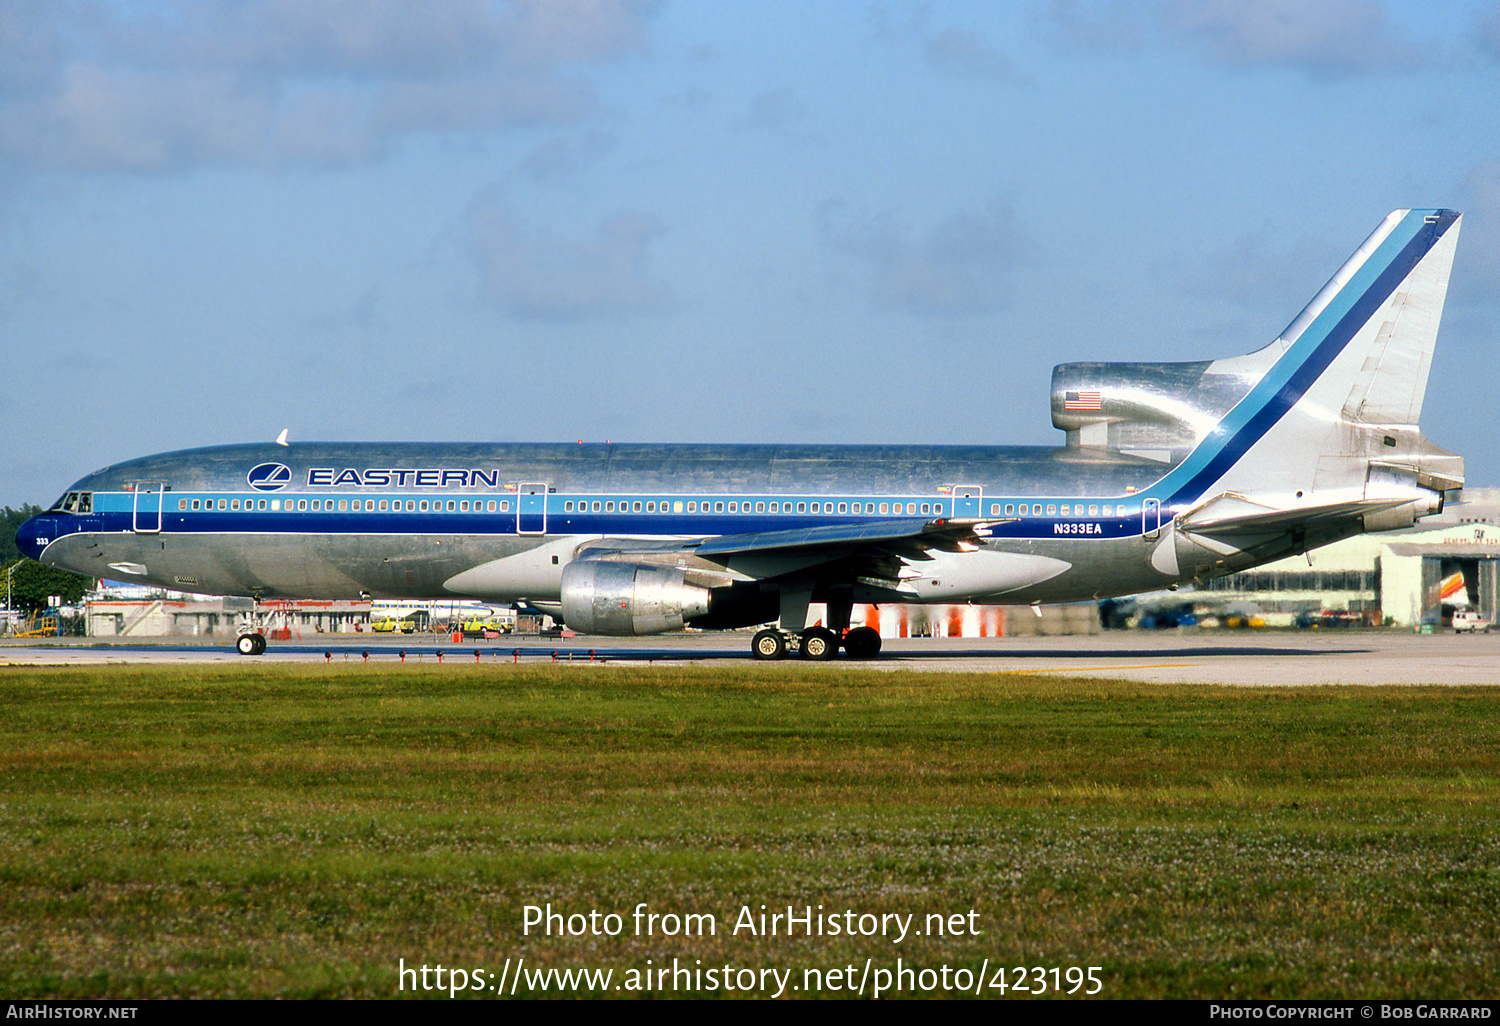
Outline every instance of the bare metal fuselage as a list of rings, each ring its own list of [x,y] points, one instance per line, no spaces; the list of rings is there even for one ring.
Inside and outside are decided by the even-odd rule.
[[[917,586],[860,585],[862,601],[1065,601],[1158,588],[1169,582],[1150,565],[1147,535],[1172,512],[1154,510],[1144,531],[1138,493],[1163,474],[1163,464],[1099,450],[1069,448],[833,446],[320,444],[216,447],[161,455],[108,467],[74,484],[69,491],[92,495],[90,512],[58,515],[58,535],[47,544],[47,562],[81,572],[215,594],[313,598],[457,596],[503,601],[557,601],[562,570],[581,547],[608,539],[633,549],[678,539],[924,518],[966,518],[993,522],[984,548],[1060,560],[1069,567],[1044,581],[988,595],[966,580],[959,560],[928,596]],[[285,487],[260,491],[246,483],[249,470],[270,463],[290,470]],[[520,508],[523,487],[539,484],[535,500],[545,524],[527,524]],[[506,571],[474,576],[473,570],[502,560]]]

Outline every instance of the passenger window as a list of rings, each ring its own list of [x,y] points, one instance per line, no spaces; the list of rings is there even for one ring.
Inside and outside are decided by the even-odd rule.
[[[1014,515],[1015,509],[1014,504],[1006,504],[1004,509],[1005,515],[1009,516]]]
[[[674,503],[673,511],[680,514],[684,511],[684,506],[683,502],[679,500]],[[691,502],[688,506],[692,506]]]
[[[348,507],[348,500],[341,499],[338,504],[338,508],[340,512],[347,511]]]
[[[756,502],[756,512],[761,513],[765,512],[766,506],[764,502]]]
[[[281,500],[278,499],[270,500],[271,504],[271,511],[280,511],[281,507]],[[194,500],[194,508],[197,508],[197,500]],[[290,508],[290,499],[287,504]]]
[[[387,500],[379,500],[379,511],[384,512],[388,510],[388,504]]]
[[[615,505],[614,501],[605,501],[605,512],[613,512]]]
[[[804,502],[799,502],[797,505],[797,513],[805,513],[807,510],[807,504]]]
[[[656,510],[656,505],[655,501],[648,501],[646,504],[646,511],[649,513],[654,513]]]
[[[496,500],[489,500],[487,504],[487,511],[491,513],[495,513],[497,506]]]
[[[191,509],[195,511],[200,510],[200,500],[194,499],[191,503]]]
[[[1104,505],[1102,513],[1106,517],[1112,516],[1113,512],[1113,508],[1112,505]]]
[[[406,512],[416,512],[416,504],[414,500],[406,500]]]
[[[179,500],[178,508],[180,511],[184,511],[188,509],[188,500],[184,498]]]
[[[1052,516],[1056,515],[1056,510],[1057,508],[1055,504],[1048,504],[1047,509],[1047,515]]]
[[[1098,506],[1093,504],[1089,505],[1089,517],[1098,516]]]
[[[771,502],[769,505],[769,511],[774,514],[779,511],[779,504],[776,502]]]
[[[930,507],[928,503],[922,503],[920,512],[924,515],[928,515],[930,512]]]
[[[455,500],[448,500],[447,505],[447,512],[454,512],[456,509],[456,504]]]
[[[267,500],[263,499],[258,500],[258,511],[265,511],[267,508]]]
[[[725,504],[721,501],[715,503],[715,512],[724,512]]]
[[[429,505],[428,500],[421,500],[419,504],[419,508],[421,512],[427,512],[429,509]]]
[[[690,514],[697,511],[697,505],[696,501],[689,501],[687,504],[687,510]]]

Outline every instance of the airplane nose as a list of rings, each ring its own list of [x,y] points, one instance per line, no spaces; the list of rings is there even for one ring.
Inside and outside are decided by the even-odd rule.
[[[52,527],[47,516],[37,516],[29,519],[21,524],[16,532],[15,541],[22,554],[34,560],[41,560],[41,554],[53,538]]]

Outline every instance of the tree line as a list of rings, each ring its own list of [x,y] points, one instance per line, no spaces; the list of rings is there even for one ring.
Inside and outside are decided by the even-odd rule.
[[[3,507],[3,521],[0,525],[0,571],[9,576],[9,591],[14,608],[31,615],[47,607],[50,596],[60,596],[65,604],[76,604],[94,584],[93,579],[40,564],[23,556],[16,544],[15,535],[20,525],[31,517],[44,512],[41,507],[24,503],[19,508]],[[0,602],[3,598],[6,581],[0,578]]]

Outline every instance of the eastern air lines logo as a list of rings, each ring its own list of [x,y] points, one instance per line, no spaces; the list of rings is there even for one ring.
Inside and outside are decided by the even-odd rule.
[[[247,473],[247,481],[252,488],[263,491],[273,491],[278,490],[286,486],[291,482],[292,476],[290,468],[284,464],[273,462],[268,462],[256,466]]]

